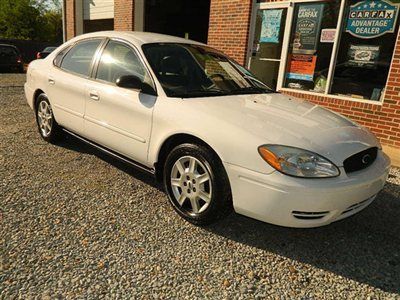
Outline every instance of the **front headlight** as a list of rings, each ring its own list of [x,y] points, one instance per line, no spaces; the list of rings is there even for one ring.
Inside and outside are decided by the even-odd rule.
[[[277,170],[287,175],[299,177],[314,178],[320,178],[335,177],[340,175],[339,169],[331,162],[325,158],[315,153],[305,150],[293,147],[277,145],[263,145],[258,148],[258,151],[262,158]]]

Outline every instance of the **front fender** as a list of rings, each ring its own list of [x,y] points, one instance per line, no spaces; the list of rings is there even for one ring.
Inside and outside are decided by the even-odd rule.
[[[196,109],[196,105],[192,102],[184,100],[171,98],[163,98],[158,100],[155,106],[153,117],[153,125],[148,154],[148,161],[150,165],[154,165],[157,161],[159,156],[161,147],[168,138],[177,134],[185,134],[193,136],[203,141],[212,148],[223,162],[243,167],[258,172],[267,174],[271,173],[275,170],[261,158],[258,152],[258,146],[265,144],[265,141],[241,128],[222,119],[217,119],[210,114],[208,114],[202,109]]]

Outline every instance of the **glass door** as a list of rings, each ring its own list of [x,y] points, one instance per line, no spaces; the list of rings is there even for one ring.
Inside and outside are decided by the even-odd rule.
[[[278,76],[281,65],[282,50],[283,42],[285,34],[287,15],[288,8],[283,6],[274,6],[270,8],[264,8],[260,6],[257,11],[256,16],[253,42],[250,55],[249,66],[250,70],[262,81],[268,86],[273,89],[276,89],[278,85]]]

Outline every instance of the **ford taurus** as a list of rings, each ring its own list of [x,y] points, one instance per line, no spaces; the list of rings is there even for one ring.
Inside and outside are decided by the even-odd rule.
[[[27,101],[35,113],[39,132],[45,141],[54,142],[66,132],[140,169],[151,173],[161,180],[173,208],[186,220],[199,225],[208,224],[226,215],[233,209],[238,213],[273,224],[294,227],[313,227],[325,225],[357,213],[369,205],[384,186],[388,173],[390,162],[377,139],[366,129],[338,114],[316,105],[275,92],[253,76],[251,72],[220,52],[201,43],[164,35],[138,32],[97,32],[76,37],[59,47],[46,58],[32,62],[29,66],[25,88]]]

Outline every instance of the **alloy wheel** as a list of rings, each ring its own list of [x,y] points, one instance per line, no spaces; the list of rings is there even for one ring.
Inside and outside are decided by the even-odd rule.
[[[174,164],[171,171],[171,177],[170,182],[173,194],[181,209],[186,210],[189,214],[196,215],[202,213],[209,207],[212,197],[212,186],[211,177],[209,172],[202,162],[200,162],[197,158],[190,156],[185,156],[178,159]]]
[[[52,111],[50,106],[48,102],[44,101],[42,101],[39,103],[37,115],[38,117],[38,123],[41,133],[44,137],[48,137],[50,135],[52,128],[53,124],[53,120]]]

